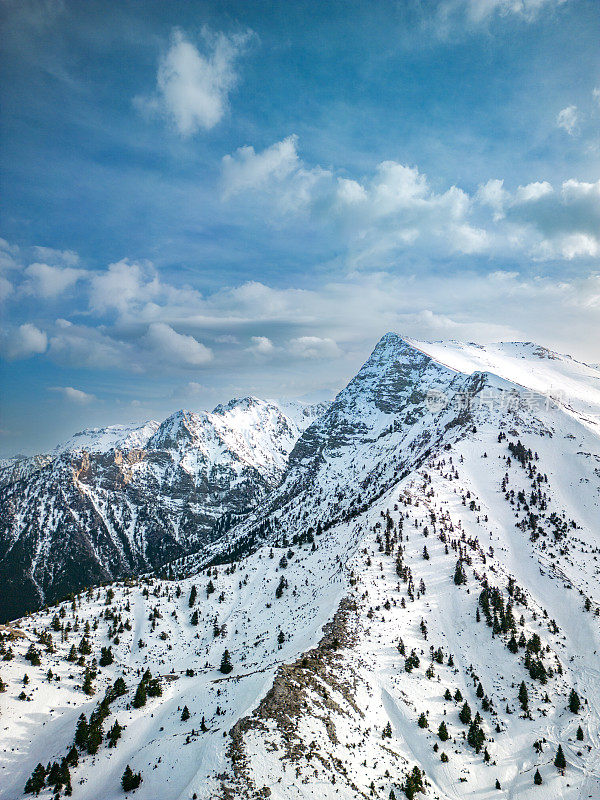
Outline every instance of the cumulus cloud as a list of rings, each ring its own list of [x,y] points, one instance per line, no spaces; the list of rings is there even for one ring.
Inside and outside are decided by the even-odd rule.
[[[187,367],[203,366],[212,360],[212,351],[192,336],[178,333],[169,325],[165,323],[152,323],[148,328],[145,338],[145,342],[149,349],[158,357],[165,362]]]
[[[268,337],[262,336],[251,336],[251,345],[248,349],[257,356],[271,356],[276,350],[276,349],[272,341]]]
[[[570,105],[562,109],[558,114],[556,120],[557,126],[565,130],[571,136],[575,135],[578,125],[579,118],[577,108],[575,105]]]
[[[512,199],[506,213],[508,221],[526,226],[529,230],[529,249],[532,254],[542,258],[552,258],[561,257],[569,260],[581,256],[600,256],[600,181],[594,183],[571,180],[564,181],[558,192],[547,182],[532,184],[519,188]]]
[[[337,358],[343,354],[336,342],[330,338],[324,338],[316,336],[302,336],[292,339],[290,342],[289,349],[292,354],[301,358],[315,359],[330,358]]]
[[[241,147],[232,155],[225,155],[222,160],[222,196],[225,201],[244,192],[256,194],[260,193],[271,202],[272,209],[281,214],[308,210],[325,196],[332,195],[333,188],[331,172],[318,166],[307,167],[299,157],[297,150],[297,135],[290,135],[283,140],[272,145],[257,153],[252,146]]]
[[[27,267],[24,272],[28,279],[24,286],[24,292],[46,299],[54,299],[75,285],[78,280],[86,277],[87,273],[83,270],[68,267],[52,266],[45,263],[35,262]]]
[[[94,395],[75,388],[70,386],[64,387],[50,387],[50,391],[59,393],[68,401],[81,405],[85,405],[96,399]]]
[[[37,258],[47,263],[54,264],[61,264],[65,266],[72,267],[76,266],[80,261],[79,256],[77,253],[71,250],[58,250],[53,248],[42,246],[34,246],[33,250]]]
[[[3,238],[0,238],[0,273],[20,269],[21,266],[19,260],[19,247],[11,244]]]
[[[4,332],[1,342],[3,356],[9,360],[18,360],[28,358],[32,356],[45,353],[47,349],[48,343],[47,334],[30,323],[26,323],[13,330]]]
[[[203,35],[205,50],[204,54],[188,39],[183,31],[177,28],[172,31],[170,48],[161,59],[158,67],[156,93],[150,97],[139,97],[134,101],[139,108],[150,113],[158,113],[168,118],[180,135],[185,137],[193,135],[201,129],[210,130],[223,118],[228,106],[228,95],[238,80],[234,65],[236,59],[248,41],[250,34],[228,36],[222,33],[213,34],[204,28]]]
[[[281,181],[299,168],[300,163],[296,147],[298,136],[292,135],[272,145],[261,152],[257,154],[252,146],[245,146],[238,149],[234,155],[225,155],[222,160],[222,173],[223,195],[225,199],[244,191],[252,189],[264,188],[272,181]]]
[[[103,328],[80,325],[76,325],[67,320],[59,319],[55,325],[55,330],[50,338],[48,353],[53,360],[64,365],[96,369],[126,369],[133,372],[142,372],[142,366],[140,357],[133,343],[113,338]]]

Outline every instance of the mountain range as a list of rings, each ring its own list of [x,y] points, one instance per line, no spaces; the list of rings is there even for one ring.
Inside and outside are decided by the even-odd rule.
[[[119,798],[139,773],[135,797],[180,800],[385,798],[586,800],[600,797],[600,369],[532,343],[469,344],[420,342],[390,333],[383,337],[358,373],[330,404],[314,407],[244,398],[202,414],[179,411],[160,424],[82,432],[50,455],[3,465],[1,497],[0,566],[4,617],[13,621],[0,630],[0,708],[5,722],[0,750],[0,799],[21,797],[27,782],[49,799],[70,788],[75,799]]]

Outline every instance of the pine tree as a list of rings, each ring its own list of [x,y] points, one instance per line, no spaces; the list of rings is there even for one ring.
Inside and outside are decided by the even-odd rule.
[[[457,559],[454,576],[454,584],[459,585],[466,584],[467,581],[466,574],[463,567],[461,559]]]
[[[544,782],[543,781],[542,777],[539,771],[539,769],[536,769],[536,771],[534,775],[534,784],[536,785],[540,785]]]
[[[224,674],[229,674],[233,670],[233,666],[231,662],[229,651],[226,649],[223,654],[220,666],[220,671]]]
[[[391,738],[392,736],[392,732],[391,723],[388,721],[382,732],[382,738]]]
[[[146,682],[143,678],[138,685],[132,704],[135,709],[143,707],[147,701],[147,695]]]
[[[580,708],[580,699],[578,693],[572,688],[569,697],[569,709],[572,713],[577,714]]]
[[[195,585],[194,584],[191,588],[188,604],[191,609],[195,603],[197,595],[197,589]]]
[[[124,791],[127,792],[138,788],[142,780],[141,773],[134,773],[129,765],[127,765],[123,774],[121,783]]]
[[[88,727],[87,720],[83,712],[79,717],[75,733],[75,744],[80,747],[84,747],[86,743],[88,734]]]
[[[583,741],[584,737],[584,733],[580,725],[577,730],[576,737],[578,741]]]
[[[471,710],[469,705],[466,700],[460,711],[459,716],[460,721],[464,724],[468,724],[471,720]]]
[[[93,695],[95,691],[93,684],[92,673],[88,666],[84,672],[83,691],[88,695]]]
[[[444,742],[449,739],[449,735],[446,724],[443,720],[438,727],[438,736],[440,740]]]
[[[107,735],[108,743],[109,748],[115,747],[118,741],[121,736],[123,728],[116,719],[114,723],[110,729]]]
[[[497,790],[501,790],[501,785],[498,779],[496,779],[495,787]]]
[[[418,766],[414,766],[412,771],[407,776],[403,788],[405,794],[408,800],[414,800],[416,794],[424,791],[423,778],[421,770]]]
[[[185,705],[182,712],[181,717],[181,721],[185,722],[186,721],[190,718],[190,712],[187,706],[188,705]]]
[[[423,559],[428,560],[430,559],[430,557],[426,546],[424,546],[423,549]]]
[[[38,763],[29,779],[27,781],[24,788],[24,792],[38,795],[42,788],[44,787],[45,783],[46,770],[42,764]]]
[[[96,754],[103,740],[103,733],[101,723],[90,727],[87,738],[87,752],[91,754]]]
[[[199,610],[195,609],[192,614],[190,620],[191,625],[196,626],[198,625],[199,621],[199,616],[198,611]]]
[[[422,712],[418,720],[418,724],[420,728],[427,728],[428,726],[428,721],[426,715]]]
[[[528,708],[528,693],[526,685],[524,682],[522,682],[519,689],[518,698],[522,708],[526,712]]]
[[[559,744],[555,759],[554,764],[560,772],[563,775],[566,767],[566,760],[561,745]]]

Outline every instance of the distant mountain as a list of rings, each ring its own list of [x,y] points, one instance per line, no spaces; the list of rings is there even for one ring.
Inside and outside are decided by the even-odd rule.
[[[211,413],[177,412],[160,424],[151,420],[141,426],[114,426],[84,430],[56,448],[54,453],[5,465],[0,492],[0,619],[8,619],[91,584],[139,573],[196,550],[220,534],[216,523],[227,526],[232,515],[244,515],[282,479],[289,454],[301,432],[322,412],[322,407],[287,404],[290,416],[275,402],[246,397],[218,407]]]

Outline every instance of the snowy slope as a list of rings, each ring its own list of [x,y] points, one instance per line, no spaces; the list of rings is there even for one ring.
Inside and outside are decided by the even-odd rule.
[[[65,442],[58,445],[54,450],[54,454],[57,455],[68,451],[73,452],[83,451],[90,452],[105,452],[115,449],[126,451],[144,448],[151,436],[155,433],[159,426],[158,422],[151,420],[141,425],[113,425],[102,428],[90,428],[76,433]]]
[[[591,420],[593,400],[586,400],[586,377],[565,358],[558,367],[581,387],[571,400],[552,403],[533,391],[507,356],[496,367],[458,359],[472,346],[449,345],[455,359],[429,356],[423,348],[389,333],[329,409],[303,432],[292,452],[285,478],[252,513],[199,554],[181,557],[172,564],[173,579],[113,585],[112,598],[102,589],[65,604],[52,631],[53,607],[12,625],[12,659],[0,663],[7,691],[0,696],[4,726],[0,757],[0,798],[17,798],[36,764],[62,759],[71,745],[78,714],[90,715],[108,684],[123,675],[128,693],[111,703],[105,734],[116,719],[126,728],[114,749],[103,742],[95,755],[80,750],[78,766],[70,768],[74,798],[121,797],[120,779],[127,764],[143,775],[136,798],[255,798],[343,800],[360,797],[402,798],[405,775],[417,765],[424,773],[425,798],[589,800],[600,796],[600,543],[597,524],[600,501],[600,439]],[[137,710],[130,703],[146,668],[161,679],[162,693]],[[83,671],[110,643],[116,661],[98,671],[92,698],[81,690]],[[87,621],[92,652],[79,664],[65,660],[72,644],[79,645]],[[196,431],[192,420],[164,432],[172,443]],[[32,641],[41,652],[41,665],[32,667],[23,657]],[[474,727],[458,717],[465,701],[481,721]],[[217,670],[225,647],[231,655],[234,670],[226,676]],[[567,761],[564,777],[553,763],[560,743]],[[37,640],[45,627],[51,631],[53,652]],[[568,708],[572,689],[582,701],[576,714]],[[549,368],[544,359],[537,380],[548,386]],[[206,559],[221,560],[233,552],[236,561],[206,567]],[[525,710],[517,697],[523,681],[529,694]],[[540,359],[532,349],[527,368],[534,373]],[[444,721],[450,738],[442,742],[437,730]],[[480,729],[485,737],[479,749],[474,737]],[[190,606],[191,585],[197,586],[198,596]],[[544,783],[533,784],[537,769]],[[590,375],[589,396],[596,390]]]

